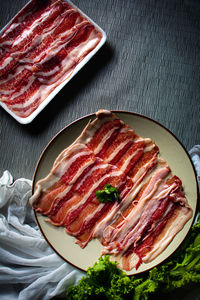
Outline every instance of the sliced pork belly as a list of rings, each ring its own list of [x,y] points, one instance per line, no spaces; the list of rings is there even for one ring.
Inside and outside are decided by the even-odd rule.
[[[12,76],[13,70],[14,70],[18,67],[19,63],[12,57],[11,56],[9,52],[5,50],[0,48],[0,84],[4,83],[7,78]]]
[[[87,167],[94,163],[96,160],[92,151],[82,144],[76,144],[75,146],[69,147],[66,154],[61,161],[54,166],[49,175],[45,178],[39,181],[36,185],[36,190],[32,198],[31,202],[36,210],[48,215],[48,213],[55,200],[55,195],[60,198],[61,196],[63,197],[81,175]],[[62,193],[62,195],[59,194]]]
[[[76,9],[63,0],[43,0],[45,1],[32,0],[12,21],[10,25],[4,30],[0,37],[0,100],[13,112],[18,116],[23,118],[27,117],[35,111],[38,107],[50,94],[55,88],[70,77],[78,64],[98,45],[102,38],[102,33],[99,32],[92,23],[88,20]]]
[[[58,16],[53,22],[50,27],[47,27],[40,38],[41,39],[36,39],[36,43],[30,45],[30,47],[20,56],[20,60],[24,63],[33,64],[38,63],[50,54],[52,50],[58,47],[58,44],[64,44],[63,39],[70,36],[76,29],[76,25],[80,23],[83,19],[77,11],[73,9],[69,9],[64,13]]]
[[[71,72],[80,61],[90,52],[96,47],[100,40],[101,34],[97,32],[92,24],[88,21],[85,21],[74,27],[76,29],[71,34],[67,34],[66,40],[62,41],[60,44],[58,43],[55,44],[54,49],[52,46],[50,53],[43,59],[38,63],[34,65],[33,69],[35,73],[41,83],[50,85],[58,81],[64,74],[68,74],[67,72]]]
[[[159,255],[168,245],[192,215],[192,211],[186,200],[182,187],[182,182],[178,177],[173,175],[167,162],[158,156],[159,149],[151,139],[138,136],[134,131],[114,114],[108,111],[101,110],[96,113],[97,118],[90,122],[71,146],[63,150],[55,161],[49,175],[37,183],[34,194],[30,200],[35,210],[47,216],[47,222],[57,226],[63,226],[66,232],[76,238],[76,243],[82,248],[86,246],[91,239],[98,238],[103,246],[102,254],[109,254],[114,259],[118,261],[123,269],[130,271],[133,267],[138,268],[142,262],[149,262]],[[96,196],[96,191],[103,189],[105,184],[110,184],[118,189],[120,201],[101,203]]]
[[[65,6],[60,2],[62,1],[58,1],[49,7],[49,11],[44,10],[43,14],[41,15],[42,19],[35,20],[32,24],[27,27],[24,27],[24,28],[23,32],[19,35],[12,39],[11,40],[9,46],[8,43],[6,48],[11,52],[11,55],[19,60],[22,56],[23,58],[23,53],[24,53],[30,50],[29,49],[33,48],[40,43],[41,38],[41,34],[42,35],[46,36],[47,33],[51,31],[54,27],[59,25],[59,22],[60,16],[65,9]],[[6,42],[3,42],[0,46],[5,47]],[[6,35],[5,38],[6,40]]]
[[[40,28],[45,28],[45,25],[48,26],[50,22],[50,20],[55,18],[57,14],[61,13],[64,9],[64,2],[57,0],[43,0],[45,1],[32,0],[25,8],[20,11],[8,27],[5,29],[0,38],[0,47],[5,49],[12,50],[13,47],[16,51],[15,47],[21,43],[25,44],[29,42],[33,32],[42,29]],[[66,2],[65,6],[69,7]]]
[[[143,213],[148,205],[149,201],[151,202],[154,196],[159,188],[161,184],[163,179],[169,174],[169,168],[166,164],[157,170],[151,177],[149,180],[143,187],[138,194],[136,198],[131,194],[132,201],[130,208],[126,209],[125,214],[120,216],[121,222],[117,221],[114,227],[111,225],[107,226],[103,233],[104,244],[108,244],[108,250],[109,254],[112,248],[115,254],[119,245],[119,244],[129,232],[133,228],[137,225],[139,227],[139,222]],[[106,246],[103,252],[106,253]]]

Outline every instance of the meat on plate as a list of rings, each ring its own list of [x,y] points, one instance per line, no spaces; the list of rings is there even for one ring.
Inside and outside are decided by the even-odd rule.
[[[57,157],[50,172],[47,176],[36,183],[35,190],[30,202],[36,211],[48,217],[48,222],[55,226],[63,226],[67,233],[75,237],[78,245],[83,248],[93,239],[97,237],[103,246],[102,254],[109,254],[114,259],[118,261],[121,268],[128,271],[134,268],[138,268],[142,262],[147,263],[152,261],[164,250],[192,216],[192,211],[186,199],[182,186],[182,182],[177,176],[173,175],[167,162],[160,157],[157,145],[149,138],[142,138],[112,112],[100,109],[96,114],[97,118],[89,123],[73,144],[68,147]],[[109,184],[118,189],[120,201],[111,201],[102,204],[96,197],[96,191],[104,189],[105,184]]]

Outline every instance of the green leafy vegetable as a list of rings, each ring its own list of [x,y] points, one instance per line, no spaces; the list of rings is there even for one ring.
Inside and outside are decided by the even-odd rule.
[[[176,290],[194,284],[200,284],[200,218],[199,216],[197,223],[193,225],[186,239],[179,249],[164,263],[141,275],[137,275],[130,277],[127,276],[125,272],[117,268],[117,263],[110,261],[109,256],[100,257],[98,262],[88,269],[86,276],[79,281],[78,285],[70,287],[67,292],[67,299],[72,300],[88,300],[92,299],[113,300],[126,300],[130,299],[135,300],[146,300],[153,296],[159,295],[159,298],[164,293],[174,292]]]
[[[105,203],[111,201],[111,202],[114,201],[119,201],[119,195],[118,190],[117,188],[110,185],[111,184],[106,184],[104,188],[104,190],[100,190],[96,192],[96,196],[99,201],[103,203]]]

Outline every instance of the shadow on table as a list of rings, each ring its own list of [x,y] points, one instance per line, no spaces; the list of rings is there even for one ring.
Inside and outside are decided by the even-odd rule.
[[[113,56],[114,51],[110,45],[106,43],[94,56],[66,85],[56,96],[44,109],[30,124],[24,125],[22,129],[26,130],[29,133],[34,135],[39,133],[45,130],[45,128],[49,126],[53,119],[57,117],[62,110],[66,108],[69,102],[72,103],[82,91],[84,87],[85,88],[94,81],[96,76],[97,76],[101,69],[105,68],[106,64],[110,61]]]

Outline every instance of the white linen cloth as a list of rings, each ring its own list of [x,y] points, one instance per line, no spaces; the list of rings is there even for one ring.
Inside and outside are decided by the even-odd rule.
[[[31,192],[32,181],[25,179],[18,179],[13,184],[13,178],[9,172],[5,171],[0,179],[0,299],[5,300],[24,300],[35,299],[45,300],[50,299],[54,296],[66,291],[67,287],[77,283],[84,274],[84,273],[62,260],[49,246],[42,236],[35,222],[33,211],[28,202]]]
[[[33,211],[28,202],[31,192],[32,181],[25,179],[19,179],[13,182],[13,178],[9,172],[5,171],[0,179],[0,299],[7,300],[19,300],[40,299],[45,300],[50,299],[54,296],[66,291],[67,287],[77,283],[84,274],[84,273],[62,260],[48,245],[42,236],[35,222]],[[198,183],[200,188],[200,145],[195,145],[189,152],[194,164],[197,174]]]

